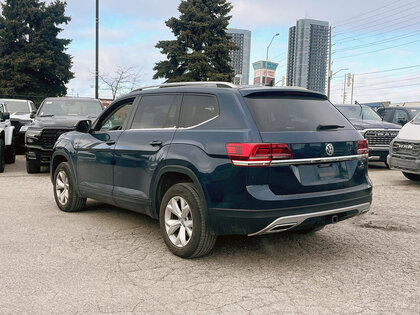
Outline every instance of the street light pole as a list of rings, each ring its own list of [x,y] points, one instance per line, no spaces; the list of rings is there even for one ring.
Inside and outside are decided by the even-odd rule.
[[[269,49],[275,37],[280,35],[281,34],[277,33],[275,34],[274,34],[268,46],[267,45],[266,56],[266,67],[265,80],[264,85],[267,85],[268,71],[268,57]],[[263,77],[264,79],[264,76]]]
[[[332,62],[331,58],[332,52],[331,53],[332,47],[332,28],[330,25],[329,32],[329,50],[328,65],[328,69],[327,88],[327,97],[329,100],[330,96],[330,88],[331,84],[332,72],[331,68],[332,66]]]
[[[96,62],[95,63],[95,98],[98,99],[99,97],[99,0],[96,0],[96,47],[95,58]]]

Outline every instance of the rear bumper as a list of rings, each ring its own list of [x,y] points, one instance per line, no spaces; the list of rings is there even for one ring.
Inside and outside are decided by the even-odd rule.
[[[388,155],[387,160],[389,165],[391,169],[399,170],[404,172],[416,174],[420,174],[420,157],[407,156],[399,155]]]
[[[341,221],[368,211],[372,200],[372,186],[365,183],[352,192],[347,191],[342,193],[329,196],[317,196],[313,195],[305,199],[295,196],[295,200],[289,200],[282,202],[289,205],[288,207],[271,209],[230,209],[214,208],[208,210],[210,224],[215,234],[220,235],[230,234],[249,235],[254,235],[278,232],[293,229],[295,230],[320,226]],[[291,206],[291,204],[296,204],[296,206]]]
[[[320,224],[325,225],[320,222],[324,220],[326,224],[332,223],[336,223],[344,219],[350,218],[350,217],[368,212],[370,209],[370,203],[364,203],[364,204],[329,210],[324,211],[314,212],[304,214],[281,217],[275,220],[264,228],[256,232],[249,235],[250,236],[280,232],[299,227],[302,223],[307,222],[311,219],[317,220]]]

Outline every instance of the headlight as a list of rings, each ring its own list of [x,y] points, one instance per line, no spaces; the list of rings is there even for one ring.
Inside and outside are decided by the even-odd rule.
[[[21,127],[19,131],[20,132],[26,132],[27,131],[29,126],[25,125]]]
[[[32,129],[30,129],[26,131],[25,136],[28,137],[37,137],[41,135],[42,131],[43,130]]]
[[[364,137],[364,135],[366,131],[367,130],[358,130],[360,134]]]

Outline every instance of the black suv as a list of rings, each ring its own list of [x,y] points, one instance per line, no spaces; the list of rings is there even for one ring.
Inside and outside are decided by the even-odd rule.
[[[402,126],[413,119],[420,111],[420,106],[392,106],[388,107],[382,107],[377,110],[378,115],[385,121],[401,125]]]
[[[70,212],[82,209],[88,197],[148,215],[159,220],[163,237],[169,249],[176,255],[188,258],[200,256],[209,252],[215,243],[216,235],[229,234],[257,235],[292,230],[312,233],[328,224],[338,222],[368,211],[372,200],[372,185],[367,174],[368,143],[340,112],[321,94],[298,88],[237,87],[228,83],[203,82],[170,84],[137,90],[115,101],[101,114],[93,125],[87,120],[79,122],[75,131],[61,135],[55,146],[51,166],[53,189],[57,205],[61,210]]]
[[[25,136],[26,167],[28,173],[38,173],[41,166],[49,166],[51,156],[53,147],[56,141],[61,134],[74,130],[77,122],[84,119],[95,119],[103,110],[103,105],[99,100],[87,98],[57,97],[59,98],[46,98],[42,103],[36,113],[31,114],[33,121],[26,131]]]

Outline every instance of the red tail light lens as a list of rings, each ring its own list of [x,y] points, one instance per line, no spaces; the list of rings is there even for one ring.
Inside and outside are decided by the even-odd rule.
[[[363,155],[368,155],[369,151],[368,145],[368,141],[365,139],[358,141],[356,153],[359,155],[365,154]]]
[[[227,153],[232,162],[236,166],[251,166],[255,167],[262,166],[269,166],[273,159],[292,159],[293,155],[289,147],[285,144],[256,143],[227,143],[226,146]]]

